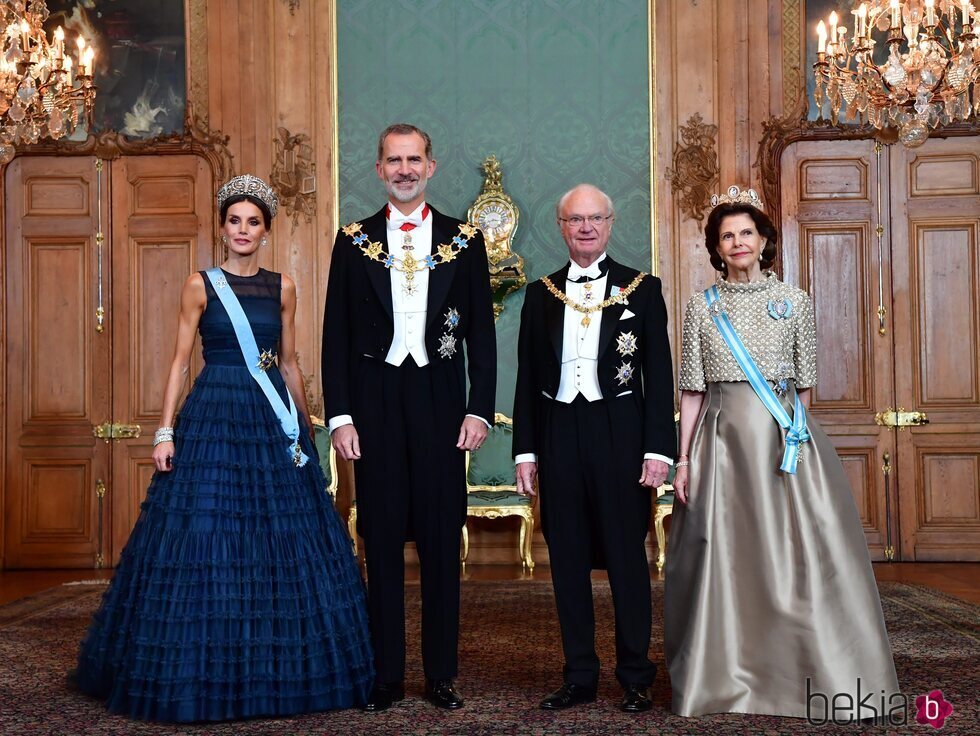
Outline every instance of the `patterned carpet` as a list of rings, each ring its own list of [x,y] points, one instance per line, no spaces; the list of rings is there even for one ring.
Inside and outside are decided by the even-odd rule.
[[[352,711],[317,714],[286,720],[258,720],[215,725],[177,726],[139,723],[108,715],[99,703],[65,689],[65,673],[73,664],[76,648],[104,587],[99,585],[62,586],[0,608],[0,732],[6,736],[140,734],[233,734],[237,736],[299,734],[528,734],[539,736],[582,734],[735,734],[934,733],[934,729],[914,723],[914,696],[940,688],[954,709],[941,734],[980,733],[978,698],[980,686],[980,608],[926,588],[892,583],[881,584],[883,603],[902,687],[910,699],[909,725],[899,729],[852,726],[812,726],[801,720],[731,715],[684,720],[669,713],[669,683],[661,665],[655,686],[655,709],[649,713],[631,717],[615,709],[621,693],[612,676],[613,633],[610,594],[606,583],[595,583],[599,652],[604,665],[598,703],[555,714],[537,709],[539,699],[560,683],[561,658],[550,581],[464,582],[461,674],[458,683],[468,702],[464,710],[450,714],[431,707],[421,697],[422,680],[418,655],[419,586],[408,585],[408,699],[389,712],[373,715]],[[662,663],[662,583],[654,583],[654,659]]]

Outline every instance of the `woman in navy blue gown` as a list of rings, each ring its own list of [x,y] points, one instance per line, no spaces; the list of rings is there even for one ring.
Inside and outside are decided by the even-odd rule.
[[[296,285],[289,277],[258,268],[258,254],[277,209],[276,195],[261,179],[242,175],[225,184],[217,194],[227,259],[219,269],[192,274],[183,285],[176,350],[164,397],[163,426],[156,433],[153,457],[157,470],[114,577],[82,645],[75,680],[81,691],[105,700],[110,711],[139,719],[188,722],[285,715],[353,706],[364,701],[374,680],[363,585],[346,531],[325,490],[326,480],[316,461],[302,379],[295,356]],[[198,329],[201,333],[206,364],[182,407],[177,422],[173,423]],[[248,334],[259,354],[260,371],[250,370]]]

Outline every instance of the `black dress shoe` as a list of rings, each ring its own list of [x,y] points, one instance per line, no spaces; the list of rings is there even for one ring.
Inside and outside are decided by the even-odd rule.
[[[540,708],[548,710],[560,710],[584,703],[590,703],[596,701],[596,689],[566,682],[557,690],[549,695],[540,702]]]
[[[626,687],[620,706],[621,710],[631,713],[637,713],[651,710],[652,706],[649,689],[645,687],[632,685]]]
[[[397,682],[393,683],[376,683],[368,699],[360,708],[367,712],[378,712],[386,710],[391,707],[394,703],[404,699],[404,686],[402,682]]]
[[[454,710],[462,707],[464,703],[463,699],[456,689],[452,679],[426,679],[425,696],[432,704],[440,708]]]

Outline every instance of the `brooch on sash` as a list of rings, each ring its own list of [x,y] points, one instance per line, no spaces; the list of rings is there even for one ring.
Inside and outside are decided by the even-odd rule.
[[[770,317],[777,320],[782,319],[788,319],[792,314],[792,302],[785,298],[774,300],[769,300],[767,306]]]
[[[442,358],[447,359],[451,358],[456,352],[457,344],[457,339],[453,333],[460,323],[460,314],[456,308],[450,307],[444,316],[444,325],[447,331],[440,336],[439,341],[438,353]]]
[[[214,284],[218,289],[222,289],[228,286],[228,283],[224,276],[222,275],[215,280]]]
[[[617,352],[622,356],[630,356],[634,354],[637,349],[637,339],[631,332],[620,333],[617,337]]]
[[[256,364],[259,369],[266,371],[273,365],[276,355],[270,350],[265,350],[260,352],[258,363]]]
[[[634,369],[632,364],[624,361],[617,369],[616,378],[620,386],[627,384],[632,378],[634,374]]]
[[[452,238],[451,242],[437,246],[435,255],[429,254],[418,260],[409,252],[399,258],[387,252],[381,243],[369,239],[366,233],[362,232],[362,225],[356,221],[342,228],[343,233],[352,239],[353,243],[369,259],[380,263],[388,269],[394,269],[404,273],[403,292],[407,297],[417,293],[418,286],[415,282],[416,273],[426,270],[433,270],[439,265],[453,261],[469,244],[469,240],[477,233],[477,229],[467,223],[458,224],[458,234]]]
[[[777,368],[777,378],[774,382],[773,391],[779,397],[785,396],[788,391],[788,381],[793,371],[792,366],[785,362],[781,362]]]

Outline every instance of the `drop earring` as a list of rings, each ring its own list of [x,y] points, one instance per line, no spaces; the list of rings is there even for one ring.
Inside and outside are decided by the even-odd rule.
[[[221,237],[221,242],[226,248],[228,244],[228,240],[226,235],[222,234]]]
[[[261,241],[260,242],[261,246],[268,246],[268,240],[266,237],[262,237]]]

